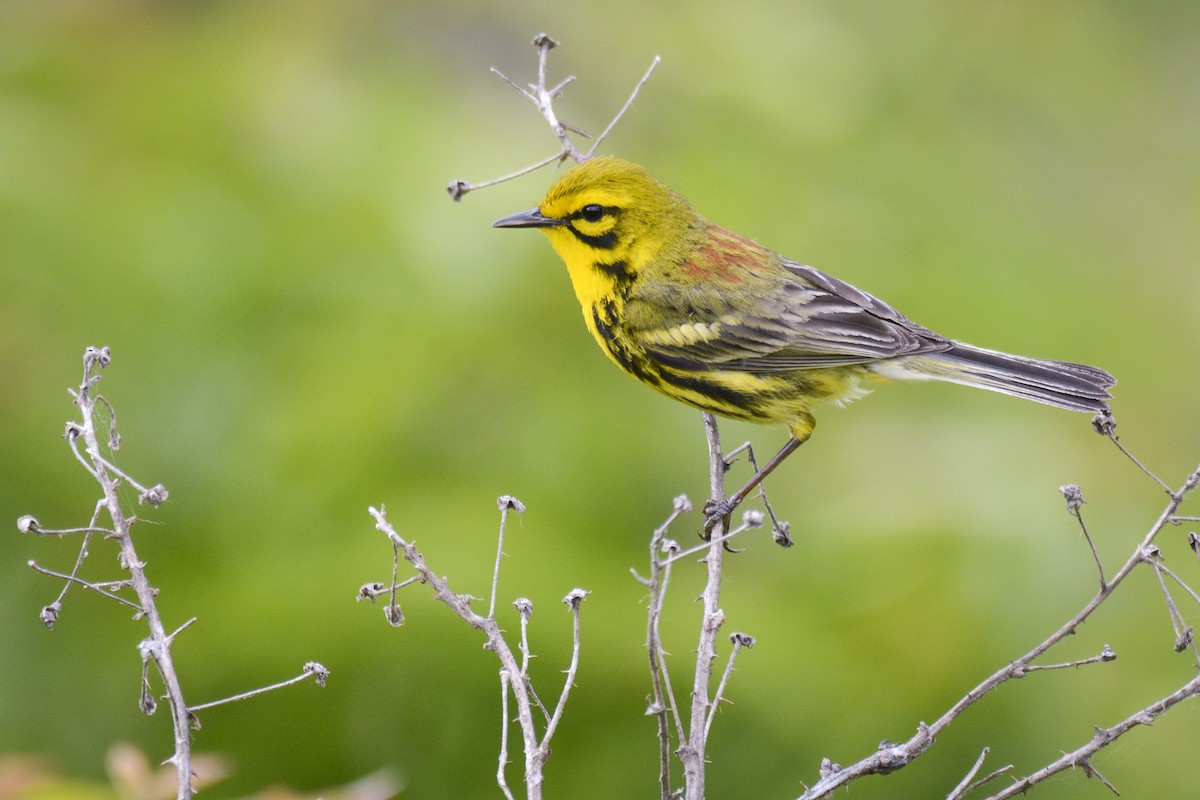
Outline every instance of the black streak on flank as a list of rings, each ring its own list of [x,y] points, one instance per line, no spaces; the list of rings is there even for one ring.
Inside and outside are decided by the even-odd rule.
[[[755,421],[757,408],[760,404],[754,395],[736,390],[712,381],[705,380],[702,374],[693,376],[671,371],[663,371],[663,377],[666,382],[681,389],[688,390],[711,401],[698,407],[727,416],[748,421]]]
[[[605,348],[626,372],[653,386],[661,384],[661,379],[657,373],[647,369],[648,365],[646,360],[635,355],[626,344],[619,339],[610,322],[615,309],[611,301],[593,307],[592,317],[597,331],[603,340]]]

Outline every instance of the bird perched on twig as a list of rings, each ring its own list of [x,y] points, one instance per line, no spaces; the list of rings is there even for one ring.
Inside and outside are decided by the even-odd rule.
[[[953,341],[915,323],[870,294],[704,220],[687,201],[636,164],[610,155],[576,165],[560,178],[537,207],[496,221],[493,227],[541,229],[566,264],[587,325],[605,353],[627,373],[664,394],[705,411],[745,421],[787,426],[792,438],[737,493],[707,509],[706,532],[727,516],[779,463],[810,437],[815,424],[812,408],[824,402],[844,403],[862,396],[876,383],[892,380],[940,380],[992,390],[1075,411],[1105,412],[1115,379],[1104,370],[1080,364],[1017,356]]]

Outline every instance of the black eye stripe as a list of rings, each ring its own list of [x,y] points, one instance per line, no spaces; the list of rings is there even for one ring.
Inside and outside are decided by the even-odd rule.
[[[616,246],[617,240],[615,231],[611,231],[598,235],[587,235],[582,233],[572,226],[566,228],[582,242],[596,249],[605,250],[611,250]]]

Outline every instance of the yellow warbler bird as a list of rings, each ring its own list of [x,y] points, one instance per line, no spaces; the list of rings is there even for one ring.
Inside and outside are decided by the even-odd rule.
[[[708,510],[707,530],[727,515],[785,458],[811,436],[815,423],[813,408],[823,402],[843,403],[866,394],[872,384],[889,380],[941,380],[992,390],[1076,411],[1105,412],[1115,380],[1108,372],[1086,365],[1016,356],[952,341],[907,319],[886,303],[850,285],[704,220],[686,200],[636,164],[616,157],[600,157],[573,167],[554,184],[538,207],[496,221],[493,227],[541,229],[566,264],[588,328],[607,355],[624,371],[667,396],[712,413],[750,422],[785,425],[792,438],[740,491]]]

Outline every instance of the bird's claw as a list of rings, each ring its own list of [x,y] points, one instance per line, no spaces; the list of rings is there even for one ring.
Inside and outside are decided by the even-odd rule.
[[[706,541],[711,540],[712,532],[719,522],[723,522],[728,529],[730,516],[737,506],[736,502],[727,499],[716,502],[710,499],[704,506],[704,511],[706,518],[701,537]]]

